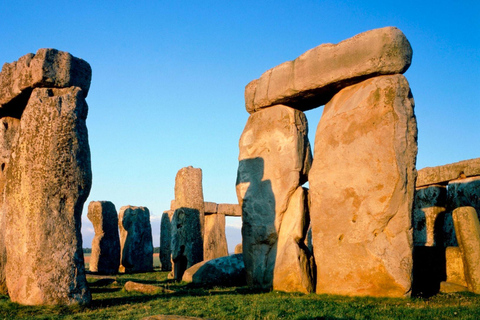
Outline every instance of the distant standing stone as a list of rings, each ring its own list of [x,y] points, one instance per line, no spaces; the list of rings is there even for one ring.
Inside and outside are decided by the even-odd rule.
[[[234,249],[234,254],[241,254],[243,252],[242,247],[242,243],[240,243],[236,245]]]
[[[118,272],[120,261],[120,243],[118,227],[118,216],[114,204],[108,201],[93,201],[89,203],[87,217],[92,223],[95,231],[95,235],[92,244],[92,251],[89,266],[89,271],[103,274],[115,274]]]
[[[205,221],[204,244],[204,260],[209,260],[219,258],[224,256],[228,256],[228,249],[226,236],[225,231],[225,214],[216,213],[216,214],[205,215]]]
[[[159,256],[161,264],[162,271],[172,271],[171,252],[171,240],[172,234],[171,236],[172,230],[171,221],[173,217],[174,211],[168,210],[162,214],[161,224],[160,239],[160,251]]]
[[[150,214],[148,208],[144,207],[130,206],[122,206],[119,212],[119,220],[121,255],[119,271],[127,273],[144,272],[148,272],[153,270],[153,250],[152,233],[150,221]]]
[[[81,231],[81,217],[83,205],[89,194],[92,180],[89,148],[85,121],[87,116],[87,105],[84,99],[85,94],[77,87],[61,89],[40,88],[34,89],[20,121],[20,130],[18,142],[13,149],[11,161],[7,169],[7,182],[5,192],[5,201],[6,227],[5,242],[7,249],[7,284],[10,297],[13,302],[29,305],[64,305],[89,303],[91,299],[85,276]]]

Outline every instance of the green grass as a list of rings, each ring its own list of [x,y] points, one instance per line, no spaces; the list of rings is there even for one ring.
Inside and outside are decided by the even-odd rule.
[[[468,293],[456,294],[440,294],[428,299],[413,299],[361,298],[311,294],[307,295],[292,293],[271,292],[265,293],[252,291],[244,287],[224,288],[200,288],[182,283],[177,283],[167,280],[167,272],[152,272],[141,274],[127,274],[100,279],[89,275],[88,279],[93,297],[92,305],[85,307],[33,307],[23,306],[10,302],[7,296],[0,296],[0,319],[140,319],[149,315],[164,314],[171,314],[219,319],[400,319],[480,319],[480,296]],[[128,280],[157,285],[174,291],[176,293],[148,295],[126,292],[122,289],[124,284]]]

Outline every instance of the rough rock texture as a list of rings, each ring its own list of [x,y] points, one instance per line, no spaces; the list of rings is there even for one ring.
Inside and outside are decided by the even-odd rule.
[[[240,139],[239,165],[237,175],[236,190],[239,204],[242,208],[242,224],[243,252],[247,274],[248,286],[272,289],[273,273],[277,252],[277,240],[284,213],[287,209],[289,201],[295,190],[307,180],[307,174],[311,164],[311,151],[307,136],[308,126],[304,113],[286,106],[278,105],[255,113],[250,116]]]
[[[480,214],[480,176],[474,176],[476,177],[465,178],[453,180],[449,182],[447,190],[447,212],[444,219],[443,226],[443,241],[445,246],[458,246],[457,238],[455,232],[454,225],[452,217],[452,213],[454,209],[465,206],[471,206],[475,208],[478,214]]]
[[[468,177],[475,176],[480,176],[480,158],[475,158],[475,159],[460,161],[460,162],[434,167],[427,167],[422,169],[418,171],[418,177],[416,183],[417,188],[423,186],[435,184],[445,184],[452,180]]]
[[[414,102],[406,79],[400,74],[373,78],[342,90],[326,105],[316,132],[314,162],[309,175],[312,233],[315,259],[318,263],[316,293],[401,297],[410,295],[412,268],[412,241],[411,218],[416,174],[415,165],[417,150],[417,128],[413,108]]]
[[[175,210],[172,220],[172,234],[171,247],[173,266],[173,278],[180,282],[186,269],[203,260],[203,244],[200,220],[200,215],[197,209],[181,207]]]
[[[0,118],[0,208],[3,204],[3,193],[6,182],[6,172],[9,162],[11,152],[18,139],[18,133],[20,126],[20,120],[15,118],[7,117]],[[5,274],[6,260],[6,250],[4,242],[5,225],[4,216],[4,212],[0,209],[0,294],[7,294],[7,290]]]
[[[245,267],[242,254],[236,254],[198,263],[186,270],[183,276],[182,280],[188,282],[193,282],[194,284],[210,286],[242,286],[246,285],[246,278]]]
[[[437,240],[441,241],[440,245],[443,245],[443,222],[446,210],[447,202],[447,190],[446,186],[440,185],[431,185],[431,186],[419,188],[415,192],[415,196],[413,212],[413,238],[415,246],[432,246],[437,245]]]
[[[480,292],[480,225],[476,210],[472,207],[461,207],[453,210],[453,219],[459,246],[462,255],[465,277],[468,289],[473,292],[479,294]]]
[[[120,263],[120,242],[118,226],[118,217],[116,209],[113,203],[108,201],[91,201],[88,207],[88,212],[87,217],[92,223],[95,231],[95,235],[92,241],[92,249],[89,266],[89,271],[104,274],[116,274],[118,271]]]
[[[273,278],[273,289],[288,292],[298,292],[309,293],[314,291],[313,272],[313,259],[311,254],[305,244],[305,239],[309,224],[306,190],[299,186],[292,196],[287,210],[284,215],[278,238],[277,253]]]
[[[171,252],[171,239],[172,227],[171,222],[173,217],[174,211],[168,210],[162,214],[161,224],[160,239],[160,251],[159,256],[161,264],[162,271],[172,271]]]
[[[202,170],[199,168],[194,168],[191,166],[180,169],[177,173],[175,181],[175,209],[183,207],[198,210],[202,233],[203,236],[204,216],[205,209],[204,203],[202,181]]]
[[[450,293],[463,292],[468,291],[468,288],[464,286],[455,283],[447,282],[444,281],[440,283],[440,292],[445,293]]]
[[[144,207],[130,206],[122,206],[119,212],[119,221],[121,256],[119,271],[127,273],[142,272],[148,272],[153,270],[153,252],[152,233],[150,221],[150,214],[148,208]]]
[[[204,202],[204,208],[205,214],[216,214],[217,212],[217,204],[213,202]]]
[[[242,243],[240,243],[236,245],[234,249],[234,254],[239,254],[243,253]]]
[[[0,108],[3,109],[19,108],[18,113],[22,111],[31,92],[34,88],[43,87],[65,88],[74,86],[82,88],[83,97],[87,96],[90,85],[92,71],[90,65],[84,60],[74,57],[67,52],[60,51],[55,49],[39,49],[35,55],[31,53],[22,57],[17,61],[10,63],[5,63],[0,74]]]
[[[160,287],[152,285],[134,282],[132,281],[127,281],[124,286],[125,291],[130,292],[138,292],[146,294],[170,293],[174,293],[174,291],[170,290]]]
[[[219,257],[228,256],[228,249],[226,236],[225,231],[225,215],[218,213],[216,214],[205,215],[205,222],[204,245],[204,260],[209,260],[219,258]]]
[[[18,142],[13,149],[10,163],[7,169],[7,184],[5,190],[5,201],[3,209],[6,215],[6,226],[5,241],[8,259],[6,271],[8,291],[12,301],[26,305],[83,304],[90,302],[91,296],[86,283],[82,248],[81,225],[81,216],[83,205],[89,194],[91,185],[91,174],[90,153],[85,122],[88,108],[81,89],[77,87],[62,89],[52,89],[40,88],[34,89],[22,116]]]
[[[283,63],[267,71],[258,79],[254,80],[247,85],[245,91],[246,110],[251,114],[263,108],[279,104],[283,104],[303,111],[323,105],[329,101],[337,92],[343,88],[374,76],[401,73],[405,72],[410,65],[412,56],[412,49],[404,34],[399,29],[392,27],[386,27],[365,32],[336,44],[323,44],[306,52],[294,60]]]
[[[237,204],[227,204],[223,203],[217,205],[217,213],[223,214],[226,216],[242,217],[242,207]]]
[[[463,263],[462,254],[459,247],[447,247],[445,252],[446,268],[446,277],[447,275],[446,281],[450,283],[455,283],[466,287],[467,285],[465,278],[465,275]]]

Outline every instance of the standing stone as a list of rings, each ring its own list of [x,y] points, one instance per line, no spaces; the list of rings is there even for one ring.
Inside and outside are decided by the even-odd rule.
[[[89,203],[87,217],[92,223],[95,231],[95,235],[92,244],[92,250],[89,267],[89,271],[103,274],[115,274],[118,272],[120,261],[120,243],[118,227],[118,217],[116,209],[113,203],[108,201],[93,201]]]
[[[445,251],[446,269],[446,281],[450,283],[454,283],[467,287],[467,284],[465,278],[464,263],[463,265],[462,253],[459,247],[447,247]]]
[[[172,220],[172,240],[171,245],[173,265],[173,278],[179,281],[182,279],[185,270],[197,263],[203,261],[203,244],[201,231],[200,216],[197,209],[182,207],[175,210]]]
[[[242,254],[243,252],[242,243],[240,243],[236,245],[234,249],[234,254]]]
[[[173,217],[174,211],[168,210],[162,214],[161,222],[160,241],[160,254],[159,254],[161,265],[162,271],[172,271],[171,253],[171,237],[172,229],[171,222]]]
[[[308,126],[306,118],[303,112],[281,105],[264,109],[251,115],[248,120],[239,142],[239,165],[237,175],[236,190],[239,204],[242,208],[242,216],[243,224],[242,228],[243,254],[247,275],[248,286],[272,289],[274,268],[277,255],[277,247],[278,233],[281,227],[283,216],[288,206],[291,197],[298,187],[306,181],[311,162],[311,151],[307,136]]]
[[[205,223],[204,246],[204,260],[209,260],[219,258],[224,256],[228,256],[228,249],[226,236],[225,231],[225,215],[218,213],[214,214],[205,215]]]
[[[461,207],[453,210],[453,219],[459,246],[462,256],[466,282],[469,290],[478,294],[480,293],[480,225],[476,210],[472,207]]]
[[[20,126],[20,120],[15,118],[7,117],[0,118],[0,196],[1,194],[0,201],[0,294],[7,294],[7,288],[5,274],[5,270],[7,258],[6,253],[6,249],[4,241],[5,225],[4,213],[1,209],[4,197],[4,190],[6,182],[6,172],[9,162],[11,152],[18,139],[18,133]]]
[[[447,202],[447,188],[443,185],[432,185],[430,186],[420,188],[415,191],[415,196],[413,212],[413,238],[415,246],[433,246],[437,245],[436,240],[441,240],[440,245],[443,245],[443,223]]]
[[[416,138],[417,132],[416,121],[413,110],[414,102],[406,79],[400,74],[373,78],[342,90],[326,105],[316,133],[314,162],[309,177],[311,200],[311,211],[312,231],[315,260],[318,264],[316,292],[345,295],[402,297],[410,295],[412,276],[412,240],[411,219],[416,173],[415,165],[417,150]]]
[[[127,273],[145,272],[149,272],[153,270],[153,250],[152,231],[150,221],[150,214],[148,208],[144,207],[130,206],[124,206],[120,208],[118,225],[120,230],[120,245],[121,251],[119,271]]]
[[[175,200],[172,204],[175,210],[174,216],[172,220],[172,254],[174,278],[180,281],[185,269],[203,260],[204,256],[204,243],[203,239],[204,235],[205,211],[202,183],[202,169],[190,166],[180,169],[177,173],[175,183]],[[177,212],[178,209],[183,209]]]
[[[273,280],[273,289],[282,291],[295,292],[310,293],[314,291],[313,274],[313,260],[311,255],[305,244],[305,239],[309,224],[309,218],[307,213],[307,198],[305,189],[298,187],[291,199],[287,210],[284,215],[278,238],[277,249]]]
[[[76,87],[61,89],[52,89],[40,88],[34,89],[21,118],[18,144],[14,146],[7,172],[4,209],[6,224],[5,242],[7,250],[7,265],[6,272],[8,291],[12,301],[26,305],[83,304],[89,303],[91,299],[85,276],[81,231],[81,216],[83,205],[90,191],[92,177],[86,123],[87,107],[82,90]]]

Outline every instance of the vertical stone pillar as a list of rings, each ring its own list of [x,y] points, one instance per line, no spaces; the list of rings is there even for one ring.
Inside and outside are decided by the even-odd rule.
[[[87,217],[92,223],[95,231],[95,235],[92,241],[92,250],[89,267],[89,271],[104,274],[115,274],[118,272],[120,261],[120,243],[118,227],[118,217],[114,203],[107,201],[93,201],[89,203]]]
[[[175,212],[172,219],[172,254],[174,278],[180,281],[185,270],[204,259],[204,226],[205,222],[204,211],[205,213],[202,183],[202,172],[200,168],[194,168],[190,166],[180,169],[177,173],[175,183],[175,199],[174,204],[175,208]]]
[[[148,272],[153,270],[153,248],[152,233],[150,221],[150,214],[148,208],[144,207],[130,206],[124,206],[120,208],[119,214],[120,246],[121,254],[119,271],[127,273],[144,272]]]
[[[437,240],[441,240],[440,245],[443,245],[443,223],[447,202],[447,188],[443,185],[434,185],[420,188],[415,191],[415,196],[413,212],[413,238],[415,246],[429,246],[429,247],[437,245]]]
[[[228,249],[226,236],[225,231],[225,215],[221,213],[215,213],[213,214],[205,215],[205,223],[204,246],[204,260],[209,260],[219,258],[224,256],[228,256]]]
[[[7,250],[7,261],[6,276],[9,295],[13,302],[30,305],[77,304],[87,304],[91,299],[85,276],[81,231],[81,217],[83,205],[89,194],[91,185],[91,166],[86,124],[87,107],[82,90],[76,87],[61,89],[38,88],[33,90],[27,105],[21,117],[18,143],[14,146],[7,174],[4,209],[6,222],[5,242]]]
[[[412,239],[411,220],[416,174],[415,164],[417,151],[417,130],[413,107],[414,103],[407,80],[401,75],[374,77],[355,85],[344,88],[326,105],[316,133],[314,162],[309,175],[312,231],[315,260],[318,266],[316,292],[345,295],[402,297],[410,295],[412,278]]]
[[[273,284],[274,269],[276,264],[279,234],[283,218],[293,194],[307,179],[307,175],[311,162],[311,153],[307,135],[308,131],[308,124],[304,112],[282,105],[277,105],[253,113],[248,120],[239,142],[239,165],[237,175],[236,190],[239,204],[242,208],[242,230],[243,254],[247,276],[247,282],[250,287],[257,287],[271,290]],[[304,211],[297,214],[303,215]]]
[[[463,261],[466,282],[469,290],[478,294],[480,293],[480,225],[476,210],[472,207],[459,207],[453,211],[453,220],[457,238]]]
[[[4,190],[6,183],[6,172],[10,159],[10,155],[14,145],[16,144],[18,137],[18,132],[20,128],[20,120],[12,117],[4,117],[0,119],[0,294],[7,294],[7,287],[6,283],[5,272],[7,257],[6,247],[4,242],[5,224],[4,210],[2,209],[4,196]]]
[[[160,245],[160,254],[159,254],[161,265],[162,271],[172,271],[171,252],[171,238],[172,228],[171,223],[173,216],[174,212],[172,209],[167,211],[163,212],[161,220]]]

